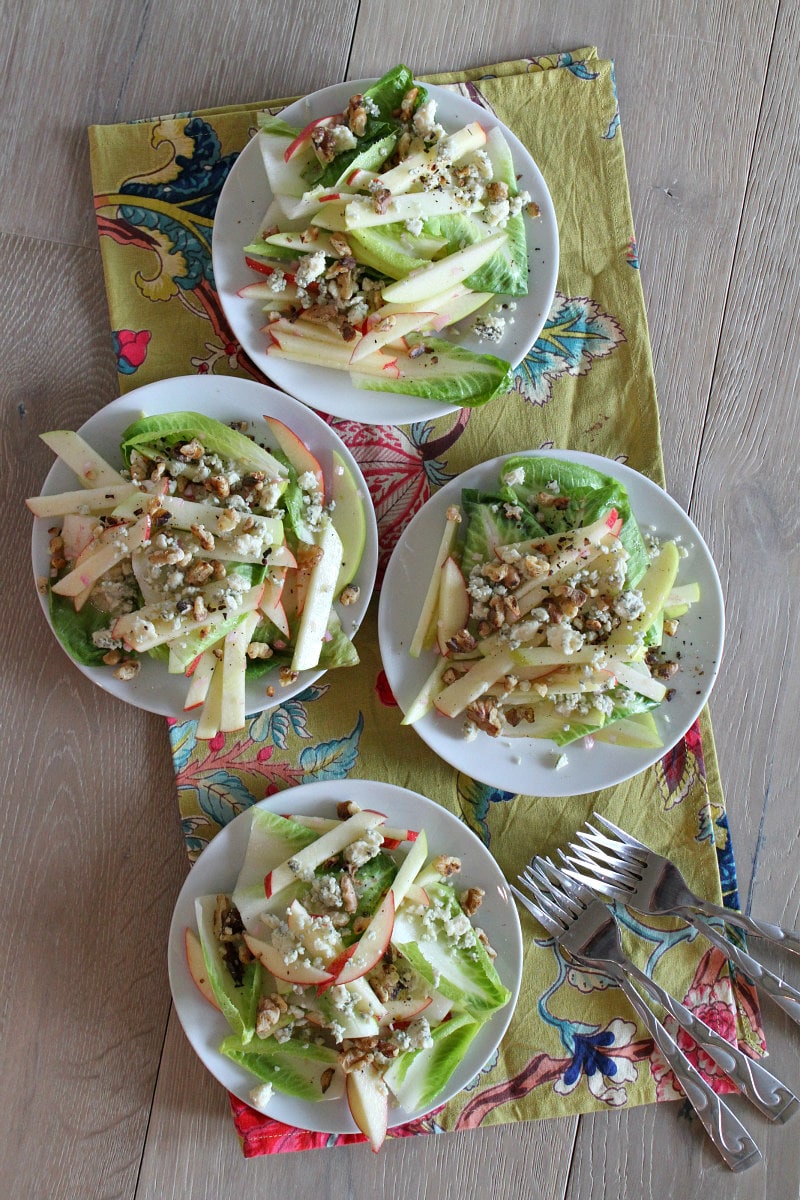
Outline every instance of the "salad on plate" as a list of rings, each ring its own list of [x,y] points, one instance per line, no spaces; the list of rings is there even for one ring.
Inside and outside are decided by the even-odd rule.
[[[360,598],[354,580],[365,541],[366,519],[358,486],[343,459],[334,453],[332,478],[326,480],[317,458],[281,419],[265,415],[259,440],[246,420],[228,425],[199,411],[154,412],[131,422],[120,436],[118,465],[114,465],[77,432],[59,429],[41,436],[75,478],[73,488],[28,499],[33,515],[49,525],[49,576],[40,580],[54,631],[74,661],[87,668],[105,667],[120,685],[134,684],[147,658],[156,658],[166,673],[186,677],[184,711],[198,717],[199,739],[244,727],[248,682],[264,677],[267,698],[295,684],[302,671],[355,664],[359,657],[338,613]]]
[[[503,460],[493,491],[465,488],[458,503],[448,505],[436,560],[409,648],[412,658],[435,651],[434,668],[405,712],[404,723],[414,724],[431,711],[462,725],[464,738],[547,739],[560,748],[579,741],[654,750],[664,745],[653,711],[669,704],[681,684],[681,619],[701,597],[697,581],[677,582],[686,550],[679,540],[661,539],[638,525],[624,483],[585,464],[553,457],[521,455]]]
[[[224,1015],[230,1029],[217,1049],[250,1077],[249,1103],[264,1110],[277,1093],[311,1103],[344,1098],[356,1125],[378,1150],[388,1128],[390,1102],[410,1114],[431,1109],[490,1020],[509,1005],[513,995],[496,970],[494,950],[479,926],[481,903],[495,876],[460,884],[461,859],[446,846],[429,846],[425,830],[390,827],[386,817],[351,800],[339,800],[334,815],[322,816],[305,805],[285,816],[260,805],[251,811],[241,867],[232,890],[194,896],[194,921],[182,929],[189,972],[204,998]]]
[[[244,249],[245,260],[257,276],[238,293],[264,310],[263,340],[269,361],[288,360],[347,372],[354,388],[421,396],[460,406],[482,405],[511,386],[511,363],[487,351],[502,340],[507,323],[513,323],[517,299],[529,291],[527,223],[540,220],[540,207],[519,183],[509,143],[500,127],[475,119],[448,131],[437,119],[437,99],[400,64],[362,92],[354,93],[343,111],[316,116],[301,128],[281,116],[259,113],[258,143],[272,199],[253,239]],[[472,350],[445,335],[467,328],[486,344],[486,352]]]

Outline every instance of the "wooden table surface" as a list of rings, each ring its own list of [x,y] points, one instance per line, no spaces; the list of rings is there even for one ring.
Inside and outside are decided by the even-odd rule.
[[[793,927],[800,925],[797,780],[799,683],[796,593],[800,584],[797,379],[800,344],[796,253],[800,188],[797,70],[800,18],[797,0],[607,0],[507,0],[489,8],[480,0],[264,0],[201,6],[186,0],[110,4],[96,0],[20,0],[5,5],[2,100],[5,167],[0,184],[0,323],[3,508],[13,525],[3,558],[2,663],[3,812],[0,818],[0,891],[5,932],[0,949],[0,1196],[25,1200],[214,1198],[255,1195],[332,1197],[545,1198],[796,1197],[800,1188],[798,1128],[773,1128],[750,1108],[745,1115],[764,1152],[764,1163],[742,1176],[731,1176],[696,1124],[681,1121],[677,1104],[387,1143],[378,1157],[365,1146],[245,1161],[239,1150],[225,1094],[196,1060],[171,1010],[164,949],[172,905],[187,871],[164,721],[109,699],[82,677],[51,640],[34,595],[24,497],[37,491],[52,459],[36,435],[49,427],[76,427],[118,393],[92,208],[86,126],[310,90],[347,78],[373,77],[401,59],[421,73],[595,44],[615,67],[660,404],[669,489],[700,526],[716,558],[727,599],[727,650],[711,708],[737,857],[743,908]],[[763,1009],[774,1067],[796,1091],[800,1086],[800,1030],[767,1000]],[[800,967],[771,955],[800,984]]]

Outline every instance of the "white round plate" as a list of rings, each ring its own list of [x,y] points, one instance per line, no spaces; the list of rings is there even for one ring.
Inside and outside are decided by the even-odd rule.
[[[334,450],[344,459],[362,495],[367,529],[363,556],[354,582],[361,587],[357,603],[338,611],[344,627],[351,632],[357,629],[364,617],[375,582],[378,544],[376,521],[368,490],[358,465],[339,437],[321,418],[291,398],[259,383],[223,376],[202,375],[172,378],[143,386],[108,404],[80,427],[79,434],[114,466],[121,466],[120,439],[127,426],[144,415],[192,410],[228,423],[234,421],[249,421],[249,432],[267,438],[269,431],[260,418],[264,415],[274,416],[291,428],[319,460],[326,481],[332,478]],[[75,665],[92,681],[117,698],[145,710],[170,717],[189,719],[183,707],[188,686],[185,676],[168,674],[166,664],[142,655],[140,671],[132,681],[117,681],[111,668]],[[251,715],[277,705],[300,693],[325,672],[321,669],[301,672],[294,684],[282,688],[274,670],[246,683],[246,712]],[[35,519],[31,538],[34,579],[49,576],[49,530],[53,519]],[[47,495],[77,488],[75,474],[58,460],[47,475],[40,493]],[[37,590],[43,610],[50,625],[49,598]],[[265,694],[270,683],[276,687],[272,699]]]
[[[586,453],[556,450],[535,452],[531,455],[585,464],[619,480],[627,490],[633,512],[642,531],[651,527],[662,540],[677,539],[688,552],[679,569],[678,583],[698,582],[701,597],[681,619],[674,647],[681,655],[681,669],[673,681],[675,696],[652,712],[664,744],[658,749],[626,748],[596,741],[592,747],[580,740],[559,750],[550,739],[491,737],[481,732],[470,742],[463,737],[462,722],[431,712],[412,726],[432,750],[452,766],[483,783],[514,793],[548,796],[571,796],[592,792],[618,784],[651,766],[679,741],[705,705],[720,667],[724,633],[724,604],[716,568],[701,535],[686,514],[664,490],[639,473],[612,460]],[[436,493],[413,518],[394,550],[382,587],[379,611],[379,637],[382,659],[391,688],[403,712],[407,710],[434,666],[433,652],[413,658],[408,651],[444,527],[447,506],[459,502],[462,487],[491,491],[498,487],[499,469],[510,453],[467,470]],[[567,760],[557,770],[555,764],[562,756]]]
[[[510,1021],[519,991],[523,962],[520,923],[511,892],[492,855],[466,825],[441,806],[416,793],[387,783],[361,780],[340,780],[308,784],[278,793],[255,806],[281,812],[335,817],[337,801],[354,800],[362,807],[384,812],[390,824],[425,830],[431,853],[451,853],[463,861],[458,886],[480,886],[487,892],[480,910],[480,924],[497,953],[496,966],[502,981],[512,994],[508,1004],[483,1026],[444,1091],[429,1108],[408,1113],[398,1107],[390,1108],[390,1127],[400,1125],[438,1107],[467,1086],[495,1053]],[[218,1052],[218,1046],[230,1030],[223,1016],[202,997],[189,974],[184,947],[184,931],[188,927],[196,932],[195,897],[232,890],[243,862],[252,816],[249,808],[221,830],[198,857],[178,897],[170,927],[168,961],[170,983],[176,1011],[191,1045],[211,1074],[240,1100],[252,1105],[250,1093],[260,1082],[239,1065]],[[275,1092],[263,1111],[276,1120],[307,1130],[334,1133],[358,1133],[343,1095],[313,1103]]]
[[[437,418],[457,409],[435,400],[395,393],[362,391],[351,384],[347,373],[275,358],[267,354],[262,303],[238,296],[239,289],[258,278],[245,262],[243,247],[253,239],[272,199],[256,135],[241,152],[223,187],[214,218],[212,255],[215,283],[223,309],[234,334],[252,361],[276,384],[309,406],[328,414],[369,424],[398,424]],[[437,102],[437,118],[450,131],[476,120],[488,129],[499,125],[511,149],[520,188],[527,190],[540,209],[540,217],[526,221],[530,282],[528,296],[515,297],[514,324],[508,324],[502,342],[490,344],[464,332],[458,342],[471,350],[492,353],[516,366],[532,346],[544,324],[554,296],[558,264],[558,230],[551,197],[539,169],[522,143],[487,109],[446,88],[424,85]],[[375,81],[341,83],[317,92],[288,106],[280,115],[289,123],[303,127],[314,118],[346,109],[349,98]]]

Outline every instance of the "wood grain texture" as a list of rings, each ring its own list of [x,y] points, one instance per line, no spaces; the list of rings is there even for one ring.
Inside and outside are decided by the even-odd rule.
[[[378,73],[401,58],[422,73],[593,44],[614,59],[662,416],[668,482],[711,542],[728,600],[728,649],[712,708],[744,898],[758,914],[800,926],[796,782],[798,511],[796,476],[798,353],[796,274],[791,253],[800,226],[797,62],[800,40],[798,5],[769,0],[546,2],[510,0],[492,11],[477,1],[324,0],[198,7],[185,0],[122,6],[91,0],[20,0],[3,8],[5,170],[0,185],[0,492],[8,514],[37,489],[52,459],[35,435],[49,426],[75,427],[115,395],[117,386],[91,202],[86,125],[264,98]],[[4,538],[0,739],[5,811],[0,827],[0,892],[7,933],[0,951],[0,1193],[40,1200],[196,1200],[261,1192],[336,1198],[408,1194],[412,1200],[542,1197],[660,1200],[664,1195],[789,1200],[800,1192],[796,1135],[738,1107],[765,1152],[765,1165],[734,1179],[676,1105],[392,1143],[377,1157],[364,1147],[244,1161],[223,1092],[197,1061],[169,1008],[164,945],[172,904],[187,871],[164,721],[110,700],[84,680],[50,639],[31,589],[28,521],[19,519]],[[765,1001],[773,1070],[800,1089],[796,1026]]]

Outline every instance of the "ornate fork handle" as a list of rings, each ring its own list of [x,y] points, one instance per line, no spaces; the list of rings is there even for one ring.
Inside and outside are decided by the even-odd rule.
[[[781,1008],[796,1022],[800,1025],[800,992],[760,963],[753,957],[737,947],[695,912],[690,915],[687,911],[686,918],[746,976],[765,990]]]
[[[604,965],[606,972],[612,976],[625,993],[642,1023],[648,1030],[712,1141],[731,1170],[738,1172],[753,1166],[762,1158],[760,1150],[748,1132],[731,1110],[724,1104],[686,1057],[664,1027],[620,969],[615,970]]]
[[[698,899],[691,907],[683,906],[676,912],[688,921],[693,921],[699,911],[702,916],[717,918],[776,944],[795,953],[800,954],[800,933],[786,929],[778,925],[758,920],[736,911],[725,908],[708,901]]]
[[[756,1107],[770,1119],[783,1124],[799,1109],[800,1102],[790,1089],[761,1065],[726,1040],[697,1017],[684,1005],[672,996],[634,964],[630,963],[625,969],[686,1031]]]

